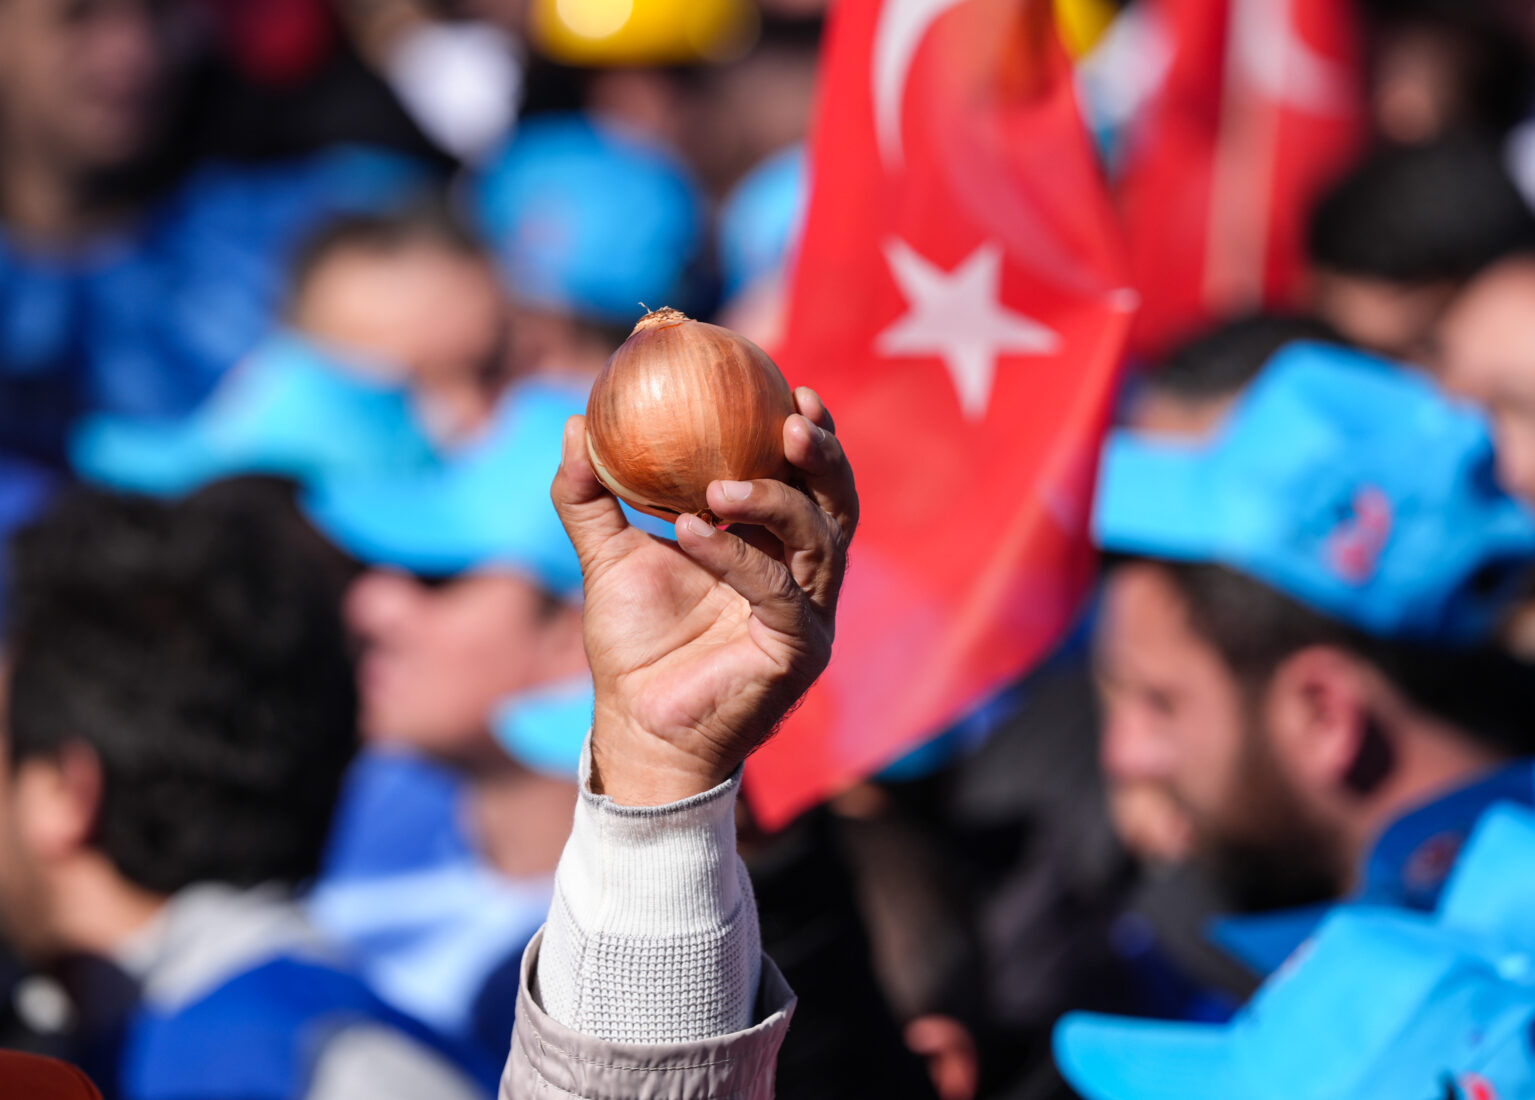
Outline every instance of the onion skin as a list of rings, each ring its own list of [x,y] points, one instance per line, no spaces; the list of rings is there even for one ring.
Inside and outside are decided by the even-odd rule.
[[[704,497],[712,480],[793,479],[781,442],[784,421],[797,410],[791,389],[769,356],[754,344],[728,329],[689,319],[679,311],[667,308],[648,313],[609,359],[590,392],[586,417],[586,443],[595,472],[606,488],[638,510],[669,520],[687,512],[717,523]]]

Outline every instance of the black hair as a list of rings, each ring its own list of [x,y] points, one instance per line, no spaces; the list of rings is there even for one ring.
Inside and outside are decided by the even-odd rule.
[[[77,489],[13,540],[10,557],[16,604],[11,624],[10,752],[14,762],[54,756],[72,742],[85,745],[99,758],[104,785],[92,841],[128,880],[151,892],[168,894],[195,882],[296,883],[316,873],[344,771],[357,745],[355,682],[341,617],[338,577],[301,532],[302,519],[262,491],[219,488],[174,504]]]
[[[1427,143],[1379,148],[1325,195],[1314,211],[1309,228],[1309,255],[1314,264],[1346,274],[1411,284],[1463,281],[1510,252],[1535,244],[1535,217],[1505,169],[1496,146],[1464,134],[1453,134]]]
[[[1420,709],[1464,731],[1499,751],[1518,756],[1535,751],[1535,668],[1494,647],[1460,650],[1380,639],[1309,608],[1261,582],[1218,565],[1159,561],[1187,607],[1191,628],[1215,649],[1249,695],[1257,695],[1285,660],[1311,645],[1343,649],[1377,669],[1400,693]]]
[[[320,266],[338,253],[354,250],[386,255],[395,254],[409,248],[427,246],[469,259],[489,260],[488,247],[447,198],[439,194],[427,194],[398,209],[344,214],[330,220],[305,240],[296,253],[291,272],[292,295],[297,298]]]
[[[1221,322],[1178,347],[1165,360],[1160,368],[1146,375],[1145,384],[1170,396],[1193,400],[1222,398],[1236,395],[1259,374],[1271,357],[1287,344],[1298,341],[1341,342],[1340,336],[1326,323],[1313,317],[1272,313],[1254,313]]]

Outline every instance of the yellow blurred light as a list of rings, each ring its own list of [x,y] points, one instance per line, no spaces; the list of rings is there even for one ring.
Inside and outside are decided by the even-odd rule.
[[[760,20],[752,0],[534,0],[530,21],[531,45],[546,57],[565,64],[597,66],[676,64],[730,59],[749,49],[756,37]]]
[[[1116,17],[1118,9],[1110,0],[1055,0],[1055,11],[1062,38],[1073,58],[1079,58],[1089,52]]]
[[[633,14],[634,0],[558,0],[556,5],[558,17],[569,30],[580,37],[591,39],[602,39],[620,32]]]

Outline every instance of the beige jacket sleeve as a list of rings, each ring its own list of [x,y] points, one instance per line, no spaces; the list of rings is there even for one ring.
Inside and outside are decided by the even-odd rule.
[[[534,979],[543,932],[538,933],[523,957],[516,1023],[501,1086],[501,1100],[698,1100],[773,1100],[776,1062],[796,1001],[777,967],[763,955],[754,1026],[732,1034],[692,1042],[649,1045],[607,1042],[577,1033],[550,1018],[540,1005]]]

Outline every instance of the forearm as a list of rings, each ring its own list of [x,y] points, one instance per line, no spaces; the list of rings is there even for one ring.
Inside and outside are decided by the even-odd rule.
[[[555,897],[536,968],[537,997],[551,1018],[585,1035],[612,1042],[657,1043],[689,1042],[743,1031],[752,1025],[762,964],[757,914],[748,876],[735,850],[734,807],[740,776],[694,798],[660,807],[625,807],[589,790],[589,753],[582,759],[582,792],[570,838],[557,871]]]

